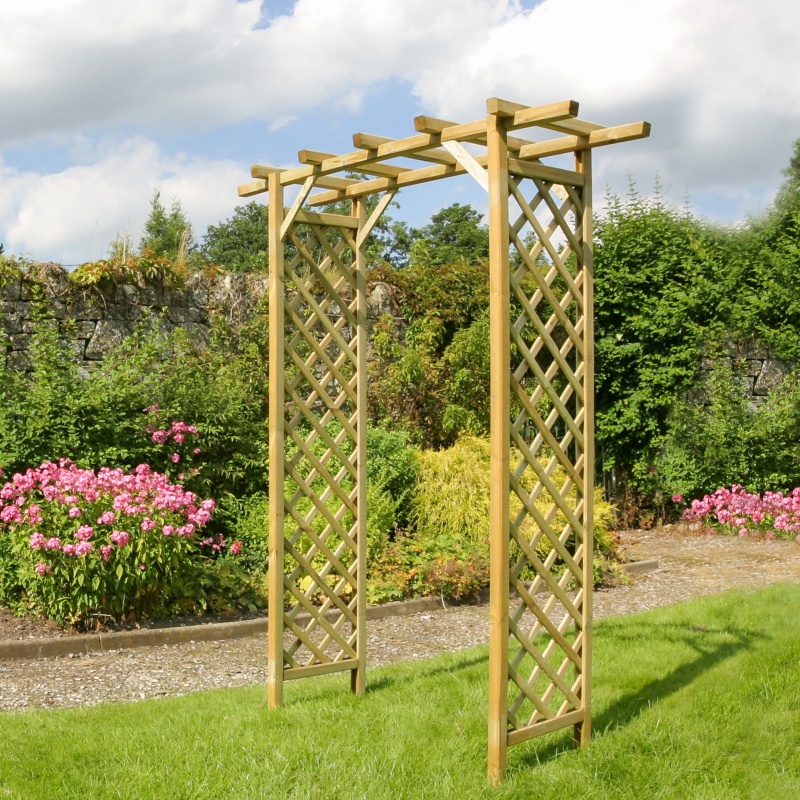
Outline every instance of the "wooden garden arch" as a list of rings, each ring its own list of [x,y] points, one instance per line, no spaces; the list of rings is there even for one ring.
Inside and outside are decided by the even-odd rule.
[[[572,100],[534,108],[492,97],[485,117],[465,125],[423,116],[415,118],[416,135],[397,140],[358,132],[352,137],[356,150],[343,156],[301,149],[297,169],[253,166],[251,182],[238,187],[242,198],[269,191],[270,529],[268,695],[270,708],[282,705],[284,680],[350,670],[353,691],[363,694],[366,682],[366,239],[399,188],[468,173],[488,192],[490,249],[491,449],[490,636],[488,764],[492,782],[503,774],[508,746],[572,725],[580,745],[590,740],[594,437],[593,418],[592,148],[649,136],[650,126],[644,122],[608,127],[578,119],[578,104]],[[312,208],[352,200],[350,214],[316,213]],[[516,138],[510,132],[534,127],[545,133],[545,139]],[[285,188],[301,187],[290,208],[284,208]],[[572,169],[544,160],[573,154]],[[368,176],[360,181],[341,175],[348,170]],[[367,214],[369,195],[378,195],[377,205]]]

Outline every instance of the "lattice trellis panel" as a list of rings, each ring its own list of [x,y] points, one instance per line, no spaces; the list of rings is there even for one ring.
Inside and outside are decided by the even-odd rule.
[[[357,500],[360,486],[356,467],[358,412],[357,383],[357,289],[354,258],[356,247],[353,231],[347,228],[305,224],[306,237],[296,224],[287,237],[297,253],[285,266],[287,287],[286,320],[294,328],[285,345],[287,369],[285,384],[286,459],[283,465],[289,489],[285,500],[285,590],[292,606],[283,617],[290,641],[283,651],[288,670],[331,667],[349,659],[356,660],[357,546]]]
[[[578,741],[588,741],[591,723],[590,700],[593,491],[593,350],[591,252],[591,179],[589,154],[579,154],[570,180],[515,173],[502,124],[490,126],[489,165],[492,326],[492,637],[490,657],[490,718],[489,773],[496,781],[505,767],[507,746],[572,725]]]
[[[507,712],[510,744],[549,729],[584,722],[584,651],[589,645],[585,631],[591,586],[586,584],[586,564],[591,562],[591,501],[592,483],[586,460],[586,398],[587,394],[586,343],[587,300],[583,264],[583,200],[579,187],[511,178],[509,185],[512,201],[509,234],[513,246],[510,279],[512,316],[510,389],[512,414],[511,433],[510,589],[520,598],[512,603],[509,619],[509,704]]]
[[[272,262],[277,263],[282,279],[271,286],[271,337],[278,339],[269,357],[280,360],[270,366],[277,373],[272,387],[284,396],[272,399],[271,414],[281,416],[274,428],[283,436],[283,448],[275,448],[271,465],[282,477],[282,492],[276,487],[270,499],[275,533],[271,542],[270,651],[270,702],[279,705],[284,679],[352,669],[354,688],[363,691],[363,557],[366,486],[364,467],[365,413],[364,403],[365,287],[358,232],[363,221],[356,216],[311,213],[294,209],[283,219],[281,249],[273,245]]]

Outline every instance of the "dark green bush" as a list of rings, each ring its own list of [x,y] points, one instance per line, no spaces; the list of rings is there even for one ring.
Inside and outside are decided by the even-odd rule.
[[[185,472],[184,482],[200,494],[218,497],[253,493],[266,485],[266,389],[261,370],[263,362],[252,356],[252,347],[239,352],[212,342],[212,346],[198,351],[180,329],[167,337],[143,324],[90,374],[82,378],[65,345],[59,341],[57,325],[41,311],[36,331],[31,338],[32,371],[28,374],[6,369],[0,381],[0,465],[9,475],[55,458],[70,457],[82,467],[132,467],[144,462],[175,477]],[[151,430],[168,427],[177,420],[196,426],[200,432],[198,465],[201,472],[192,474],[184,459],[176,465],[171,458],[174,451],[152,441]]]
[[[367,433],[367,473],[370,490],[379,493],[387,493],[392,502],[396,524],[401,527],[405,527],[408,521],[409,505],[412,493],[419,477],[419,466],[416,448],[408,444],[408,435],[403,431],[389,431],[371,426]],[[375,503],[376,511],[383,503],[376,494]]]
[[[714,366],[702,388],[706,396],[702,403],[696,393],[692,399],[685,398],[676,403],[670,416],[661,451],[656,461],[654,479],[658,481],[661,502],[678,493],[688,500],[712,492],[718,488],[736,483],[753,492],[788,491],[800,484],[800,461],[797,454],[800,441],[800,383],[796,377],[789,378],[756,407],[751,407],[741,379],[728,360],[720,358],[713,362]]]

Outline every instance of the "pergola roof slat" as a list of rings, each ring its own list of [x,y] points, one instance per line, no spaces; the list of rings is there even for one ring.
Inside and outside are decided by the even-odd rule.
[[[542,106],[530,107],[497,98],[489,98],[486,103],[487,113],[509,118],[505,125],[506,130],[511,130],[549,123],[554,123],[563,120],[564,124],[568,124],[577,117],[579,106],[577,101],[569,100]]]
[[[442,148],[431,148],[433,149],[417,151],[404,157],[424,161],[435,163],[452,165],[458,163],[452,155]],[[353,135],[353,143],[355,147],[368,150],[375,149],[381,145],[395,140],[390,138],[371,134],[361,133],[357,133]]]
[[[379,163],[371,163],[362,166],[358,165],[351,167],[352,172],[353,171],[387,177],[395,177],[411,169],[389,164]],[[308,164],[320,164],[329,159],[336,158],[335,154],[331,154],[317,151],[307,150],[300,150],[298,154],[298,159],[301,163]]]
[[[243,184],[238,187],[238,196],[243,197],[249,197],[266,192],[267,190],[266,180],[260,179]]]
[[[538,158],[563,154],[575,151],[648,137],[651,127],[649,123],[642,121],[623,125],[604,128],[582,136],[569,136],[530,144],[522,148],[519,153],[520,159]]]
[[[409,171],[395,178],[379,178],[358,183],[342,190],[324,192],[312,195],[308,202],[310,206],[323,205],[347,199],[428,182],[447,176],[465,174],[465,168],[459,164],[453,165],[437,165]],[[509,172],[527,177],[533,177],[574,186],[582,186],[585,180],[580,173],[539,164],[534,162],[515,159],[509,159]],[[484,168],[488,162],[488,156],[484,155],[476,157],[476,162]]]
[[[420,132],[429,133],[439,133],[443,131],[447,128],[455,125],[458,123],[426,116],[417,116],[414,120],[416,130]],[[516,150],[531,143],[531,140],[508,136],[507,141],[509,149]],[[485,131],[469,140],[474,143],[486,145],[486,135]]]
[[[261,179],[239,186],[239,196],[247,197],[267,191],[266,178],[271,174],[284,172],[284,169],[263,165],[252,165],[251,170],[251,177]],[[359,182],[358,180],[330,175],[317,177],[314,183],[316,188],[337,189],[344,189]]]
[[[588,134],[606,128],[603,125],[579,119],[571,119],[558,122],[546,122],[538,123],[541,127],[558,132],[568,134]]]
[[[354,133],[353,142],[358,149],[351,153],[337,155],[311,150],[300,150],[300,167],[286,169],[257,165],[252,168],[251,176],[258,180],[239,186],[239,196],[248,197],[267,190],[265,179],[278,172],[281,186],[302,183],[314,175],[314,187],[327,190],[311,196],[309,205],[318,205],[430,181],[466,172],[455,157],[442,146],[448,142],[468,142],[486,146],[488,122],[492,115],[503,118],[503,126],[507,131],[536,126],[567,135],[538,142],[511,136],[507,137],[512,171],[517,174],[578,186],[582,185],[579,173],[535,163],[540,159],[649,136],[650,124],[643,121],[609,128],[577,118],[578,103],[570,100],[532,107],[498,98],[490,98],[487,102],[488,117],[464,124],[425,116],[415,118],[416,135],[395,139],[363,133]],[[433,166],[418,168],[385,163],[396,157],[432,162]],[[377,177],[361,182],[334,175],[348,169]],[[484,155],[475,158],[485,167]]]

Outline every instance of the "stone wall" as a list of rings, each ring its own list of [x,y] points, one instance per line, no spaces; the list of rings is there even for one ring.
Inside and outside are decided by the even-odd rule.
[[[144,319],[146,324],[167,333],[182,327],[200,346],[208,341],[213,316],[219,314],[235,326],[251,317],[267,292],[267,276],[263,274],[220,274],[214,277],[193,273],[182,288],[144,281],[81,288],[73,283],[64,269],[54,264],[37,264],[11,276],[0,287],[0,346],[0,365],[22,370],[30,368],[29,349],[36,324],[34,316],[36,298],[47,308],[52,319],[47,324],[56,325],[82,371],[89,372]],[[790,366],[776,359],[753,341],[727,341],[721,354],[708,352],[702,361],[696,400],[704,403],[703,380],[719,357],[727,360],[752,403],[757,406],[790,373]],[[394,316],[399,334],[404,326],[393,289],[385,283],[370,284],[368,298],[368,317],[371,322],[385,315]]]
[[[715,364],[721,360],[726,362],[733,372],[736,381],[742,388],[752,407],[762,403],[769,393],[778,387],[792,371],[790,365],[773,357],[762,347],[752,340],[736,341],[728,340],[724,345],[721,353],[707,353],[702,360],[698,384],[702,387]],[[701,402],[707,399],[701,389]]]
[[[36,300],[47,309],[51,318],[46,324],[58,326],[62,341],[66,342],[82,372],[89,372],[144,319],[147,326],[160,328],[165,334],[181,327],[201,346],[208,340],[213,315],[222,315],[235,326],[250,318],[267,293],[267,276],[263,274],[221,274],[214,277],[192,274],[181,288],[148,281],[81,287],[73,283],[64,269],[54,264],[36,264],[8,278],[0,288],[0,365],[22,370],[30,368],[29,350],[35,326]],[[368,316],[373,321],[385,313],[394,316],[398,313],[391,288],[378,282],[369,291]]]
[[[60,266],[52,264],[37,264],[7,278],[0,288],[0,338],[5,346],[0,351],[0,364],[22,370],[30,368],[29,348],[36,325],[35,316],[36,306],[44,307],[50,319],[43,324],[58,326],[62,341],[67,343],[82,371],[90,371],[143,320],[145,325],[168,332],[181,327],[200,345],[208,340],[213,315],[222,314],[235,325],[251,315],[267,291],[267,279],[265,274],[245,275],[223,274],[210,279],[198,274],[191,275],[183,287],[172,287],[144,280],[136,282],[86,287],[76,286]]]

